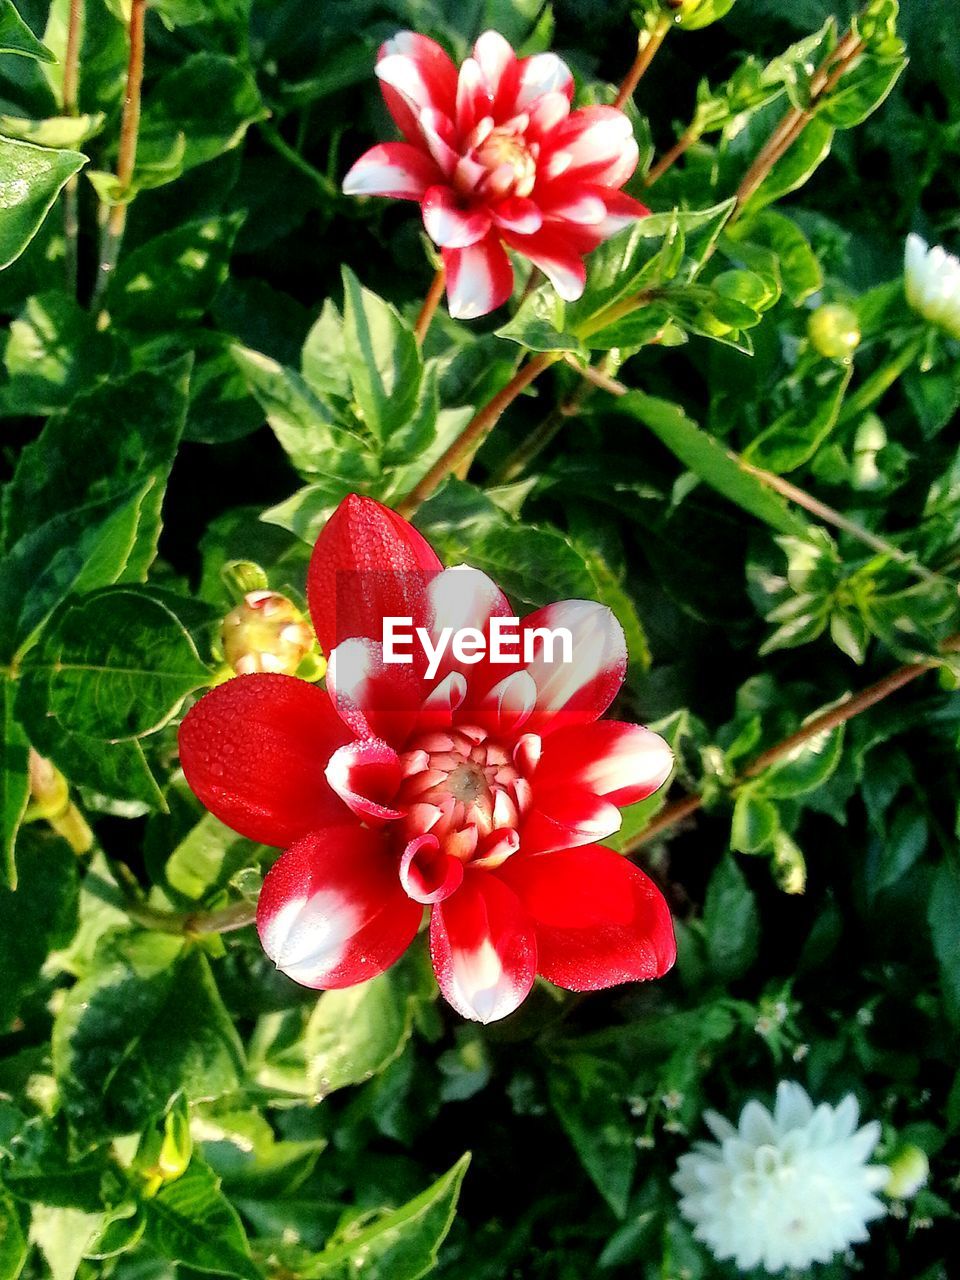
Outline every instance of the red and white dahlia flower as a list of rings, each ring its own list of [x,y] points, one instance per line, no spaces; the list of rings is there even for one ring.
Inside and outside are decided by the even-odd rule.
[[[562,298],[572,302],[582,294],[585,282],[584,255],[649,209],[619,190],[636,170],[639,152],[628,117],[613,106],[598,105],[570,111],[574,79],[564,62],[551,52],[518,59],[507,41],[494,30],[482,34],[458,71],[442,47],[427,37],[404,30],[380,47],[376,69],[386,105],[406,141],[377,144],[353,164],[342,185],[346,194],[385,196],[420,201],[426,233],[442,249],[450,314],[464,320],[484,315],[508,300],[514,283],[506,247],[524,255],[544,272]]]
[[[383,646],[384,617],[408,618],[436,641],[445,628],[473,628],[487,639],[512,612],[504,594],[484,573],[464,567],[445,569],[425,539],[400,517],[369,498],[350,496],[343,501],[318,538],[309,569],[308,599],[318,638],[329,659],[326,689],[280,673],[239,676],[210,691],[189,711],[180,728],[180,755],[187,781],[208,810],[249,839],[287,848],[266,876],[256,921],[265,951],[285,974],[309,988],[341,988],[372,978],[395,962],[411,942],[429,908],[431,957],[443,995],[463,1016],[489,1023],[514,1011],[529,992],[537,973],[560,986],[580,992],[663,975],[675,960],[674,928],[663,895],[645,874],[620,855],[596,844],[620,827],[618,807],[643,799],[664,784],[673,763],[670,748],[657,734],[637,725],[599,720],[625,677],[626,653],[622,629],[608,609],[588,601],[566,601],[538,610],[519,623],[518,656],[505,662],[489,651],[460,661],[450,645],[431,680],[425,658],[399,665]],[[543,629],[569,631],[572,661],[546,653]]]

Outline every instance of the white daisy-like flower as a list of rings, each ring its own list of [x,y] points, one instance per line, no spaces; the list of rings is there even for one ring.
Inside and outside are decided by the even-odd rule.
[[[912,233],[907,236],[905,251],[905,290],[909,305],[925,319],[956,338],[960,338],[960,259],[938,246],[929,247],[920,236]]]
[[[731,1259],[744,1272],[761,1264],[768,1273],[830,1260],[837,1253],[868,1238],[867,1223],[885,1214],[885,1206],[874,1193],[884,1186],[890,1173],[886,1167],[866,1164],[881,1134],[876,1120],[857,1130],[859,1107],[853,1094],[846,1096],[836,1108],[826,1104],[815,1106],[804,1089],[793,1081],[779,1083],[773,1114],[755,1099],[746,1103],[736,1127],[714,1111],[705,1112],[704,1119],[717,1141],[697,1143],[693,1151],[680,1157],[672,1183],[681,1196],[680,1211],[694,1226],[694,1235],[720,1260]]]

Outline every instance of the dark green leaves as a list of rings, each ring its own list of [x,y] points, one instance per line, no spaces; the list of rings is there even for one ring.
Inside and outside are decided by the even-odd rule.
[[[63,608],[25,660],[17,709],[28,727],[38,717],[54,718],[64,731],[112,742],[142,737],[156,731],[174,715],[187,695],[208,683],[212,674],[200,658],[192,637],[163,598],[121,587],[87,595]]]
[[[42,62],[55,62],[54,54],[42,43],[36,37],[21,17],[12,0],[0,0],[0,54],[18,54]]]
[[[140,1130],[149,1119],[163,1113],[174,1094],[182,1089],[190,1099],[215,1098],[239,1086],[245,1068],[240,1042],[217,992],[205,955],[172,936],[140,933],[105,941],[94,972],[71,989],[55,1024],[53,1040],[54,1070],[58,1080],[62,1105],[80,1147],[119,1134]]]
[[[238,1215],[220,1189],[218,1179],[199,1157],[194,1156],[186,1172],[175,1180],[164,1185],[155,1196],[145,1201],[143,1209],[146,1221],[145,1240],[164,1257],[199,1272],[245,1280],[262,1280],[263,1274],[250,1255],[250,1249]]]
[[[710,881],[705,901],[703,923],[707,954],[711,973],[722,984],[742,977],[756,958],[760,931],[760,920],[756,902],[743,874],[732,857],[728,856],[720,862]]]
[[[28,143],[0,137],[0,261],[0,268],[8,266],[22,253],[34,236],[63,186],[86,162],[86,157],[74,151],[49,149]]]

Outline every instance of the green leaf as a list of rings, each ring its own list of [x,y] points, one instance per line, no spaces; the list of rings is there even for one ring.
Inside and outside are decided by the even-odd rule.
[[[823,286],[823,271],[807,238],[791,219],[778,211],[766,209],[752,216],[742,219],[729,233],[735,244],[759,245],[775,254],[783,289],[792,303],[797,306]]]
[[[301,1280],[353,1280],[360,1273],[369,1280],[418,1280],[435,1267],[439,1249],[452,1225],[463,1179],[470,1161],[470,1154],[465,1154],[452,1168],[422,1193],[399,1208],[386,1212],[367,1227],[358,1230],[352,1225],[343,1239],[334,1238],[322,1252],[300,1272]]]
[[[44,631],[39,643],[26,655],[16,706],[29,734],[32,721],[51,716],[66,731],[113,742],[142,737],[157,731],[174,716],[188,694],[210,683],[211,671],[200,659],[192,637],[165,600],[143,591],[118,586],[92,593],[66,605]]]
[[[34,34],[21,17],[12,0],[0,0],[0,54],[18,54],[40,62],[51,63],[55,61],[55,55]]]
[[[843,744],[843,725],[831,729],[827,729],[807,739],[790,753],[774,764],[761,775],[763,794],[775,799],[789,799],[806,795],[821,786],[833,775],[841,759]]]
[[[122,258],[107,292],[106,305],[115,323],[136,329],[170,329],[202,319],[227,276],[230,255],[245,215],[235,214],[187,223],[148,242]]]
[[[53,1028],[53,1069],[58,1082],[62,1107],[80,1149],[118,1134],[140,1131],[146,1123],[164,1112],[174,1094],[181,1090],[188,1100],[217,1098],[237,1088],[244,1074],[243,1050],[236,1031],[220,998],[205,955],[176,936],[142,933],[107,937],[98,954],[95,971],[69,990]]]
[[[314,392],[323,400],[334,395],[345,401],[351,396],[351,386],[350,375],[347,368],[343,319],[332,300],[328,298],[324,302],[320,315],[311,328],[304,342],[301,357],[301,370],[304,378]]]
[[[616,1068],[609,1061],[580,1052],[550,1064],[548,1080],[552,1107],[573,1145],[582,1164],[615,1215],[622,1220],[626,1215],[638,1155],[632,1129],[621,1100],[626,1089],[615,1085]]]
[[[586,350],[579,338],[564,330],[565,304],[551,285],[544,285],[536,289],[524,300],[511,320],[495,331],[497,337],[513,341],[526,349],[541,352],[568,351],[583,355]]]
[[[29,1250],[28,1241],[21,1218],[21,1212],[13,1199],[0,1188],[0,1280],[18,1280],[26,1262]]]
[[[395,968],[367,982],[349,988],[322,992],[307,1025],[305,1043],[309,1078],[319,1097],[346,1086],[362,1083],[383,1071],[402,1051],[412,1031],[413,1005]]]
[[[681,462],[708,484],[740,507],[780,532],[802,537],[807,530],[807,523],[791,510],[783,499],[741,468],[736,457],[698,427],[677,405],[636,392],[631,392],[617,400],[618,408],[646,424]]]
[[[95,317],[64,292],[52,291],[28,299],[20,316],[12,321],[3,359],[10,380],[3,388],[3,408],[8,414],[45,416],[66,407],[78,392],[89,387],[109,372],[115,358],[116,346],[112,336],[97,329]]]
[[[185,1173],[175,1180],[162,1186],[157,1195],[142,1202],[146,1220],[145,1241],[164,1258],[201,1272],[244,1280],[262,1280],[263,1274],[250,1255],[249,1245],[238,1215],[220,1189],[219,1180],[199,1156],[194,1155]]]
[[[16,891],[0,886],[0,963],[4,977],[0,989],[0,1033],[7,1031],[19,1010],[23,998],[38,981],[41,969],[50,951],[69,942],[76,924],[78,896],[77,859],[65,841],[27,827],[21,834],[18,844],[19,882]]]
[[[123,569],[127,579],[143,575],[154,557],[160,529],[160,504],[186,418],[188,381],[191,363],[188,358],[168,367],[163,373],[140,373],[105,383],[74,400],[66,411],[51,418],[36,441],[22,449],[13,478],[3,495],[3,529],[7,546],[26,536],[49,511],[70,512],[93,503],[102,503],[136,487],[143,491],[136,545]]]
[[[805,127],[799,137],[776,164],[744,206],[751,211],[760,209],[803,185],[829,154],[835,130],[827,121],[815,116]]]
[[[756,783],[739,788],[734,805],[730,842],[731,849],[748,854],[759,853],[771,844],[779,825],[778,811]]]
[[[703,922],[711,975],[721,984],[736,980],[747,972],[756,957],[759,942],[760,922],[756,901],[737,863],[730,855],[725,855],[710,878],[705,900]]]
[[[38,1246],[48,1265],[52,1280],[74,1280],[87,1251],[104,1228],[105,1216],[102,1212],[89,1213],[72,1207],[37,1205],[32,1210],[30,1238]]]
[[[205,901],[225,887],[238,870],[255,862],[262,847],[236,834],[211,814],[206,814],[177,846],[165,861],[162,874],[161,887],[184,906]]]
[[[140,131],[135,182],[141,170],[157,164],[170,167],[166,181],[172,181],[179,173],[208,162],[239,144],[251,124],[265,118],[267,113],[252,75],[235,60],[225,55],[202,52],[193,54],[159,80],[145,99]],[[183,139],[181,155],[171,164],[171,139]]]
[[[699,30],[717,21],[726,15],[733,6],[735,0],[686,0],[676,15],[674,20],[681,29],[690,30]]]
[[[343,334],[345,359],[352,386],[365,424],[378,440],[384,441],[396,427],[409,419],[417,402],[423,369],[418,343],[412,331],[401,319],[395,309],[375,294],[361,286],[355,275],[345,266],[343,272],[344,296]]]
[[[845,129],[861,124],[884,102],[907,65],[907,57],[902,52],[897,56],[881,58],[868,56],[843,75],[835,89],[827,95],[818,107],[818,115],[836,128]]]
[[[0,132],[3,136],[29,142],[47,148],[77,150],[87,141],[101,132],[106,119],[104,113],[56,116],[38,120],[0,113]]]
[[[26,651],[35,640],[42,625],[71,592],[84,592],[118,581],[135,560],[141,521],[154,482],[150,481],[116,496],[53,517],[18,540],[0,563],[0,657],[10,659]]]
[[[926,852],[930,838],[929,824],[925,813],[914,804],[908,803],[899,808],[886,828],[873,844],[875,855],[875,866],[868,882],[868,892],[872,898],[881,890],[897,883]]]
[[[799,383],[797,389],[797,403],[757,436],[744,451],[743,457],[753,464],[780,474],[792,471],[810,460],[828,438],[839,420],[843,399],[853,371],[853,364],[843,365],[828,361],[816,365]]]
[[[3,733],[3,753],[0,765],[0,886],[16,887],[17,877],[14,849],[21,822],[26,811],[30,792],[28,765],[29,761],[29,741],[12,713],[15,690],[11,680],[0,676],[0,723]]]
[[[28,143],[0,137],[0,268],[6,267],[20,256],[36,233],[65,183],[86,164],[86,156],[71,150],[53,150]]]
[[[960,872],[953,858],[941,863],[935,875],[927,915],[934,952],[939,965],[946,1011],[954,1026],[960,1026],[960,932],[957,928],[957,922],[960,917]]]

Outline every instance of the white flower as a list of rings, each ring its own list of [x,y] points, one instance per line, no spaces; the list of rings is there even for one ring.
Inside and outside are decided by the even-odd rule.
[[[907,237],[905,251],[905,287],[907,299],[911,307],[925,319],[955,337],[960,339],[960,260],[939,246],[929,247],[921,237],[912,233]]]
[[[734,1259],[737,1268],[747,1271],[760,1264],[770,1273],[827,1261],[850,1244],[867,1240],[867,1222],[885,1214],[884,1204],[873,1193],[885,1185],[889,1172],[885,1167],[865,1164],[880,1136],[880,1125],[874,1121],[857,1130],[858,1103],[850,1094],[836,1107],[814,1105],[802,1086],[785,1080],[778,1085],[774,1114],[754,1099],[745,1104],[737,1127],[713,1111],[703,1117],[717,1141],[697,1143],[693,1152],[681,1156],[672,1183],[681,1196],[680,1211],[695,1226],[694,1234],[719,1260]]]

